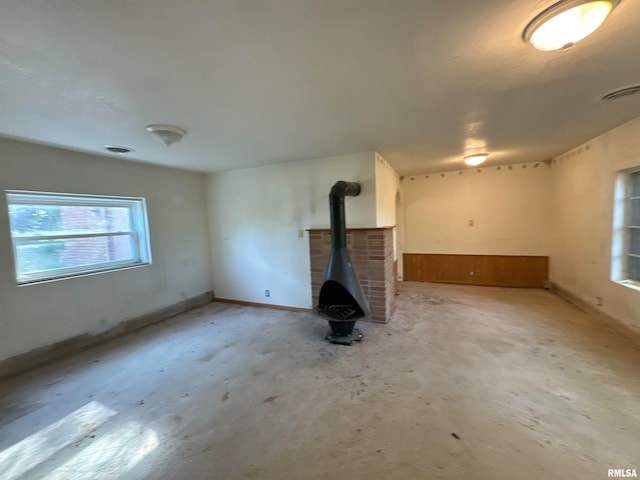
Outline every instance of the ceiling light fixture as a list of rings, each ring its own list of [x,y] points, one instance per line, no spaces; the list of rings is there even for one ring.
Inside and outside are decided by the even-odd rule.
[[[620,0],[601,0],[597,1],[579,0],[561,0],[545,10],[537,16],[528,24],[523,33],[523,39],[531,44],[537,49],[543,51],[550,51],[569,48],[595,31],[605,20],[611,11],[619,4]]]
[[[475,153],[477,154],[473,154],[467,155],[463,157],[465,164],[469,165],[470,166],[476,166],[482,164],[487,158],[489,154],[487,153]]]
[[[185,136],[187,132],[180,128],[174,126],[166,125],[153,124],[146,126],[146,130],[165,145],[168,147],[172,144],[178,142]]]

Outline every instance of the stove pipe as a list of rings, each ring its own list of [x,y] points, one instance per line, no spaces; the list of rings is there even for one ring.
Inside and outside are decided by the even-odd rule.
[[[320,290],[318,307],[320,311],[331,318],[329,322],[335,336],[346,336],[351,334],[356,320],[370,314],[370,308],[352,264],[346,244],[346,234],[344,196],[356,196],[360,194],[361,188],[359,183],[353,182],[338,181],[332,188],[329,195],[330,205],[331,233],[331,252],[323,283]]]

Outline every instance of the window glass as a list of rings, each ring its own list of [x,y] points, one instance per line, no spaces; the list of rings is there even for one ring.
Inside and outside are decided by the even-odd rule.
[[[631,196],[634,197],[640,197],[640,171],[638,171],[630,174]]]
[[[635,229],[629,229],[628,253],[638,255],[640,255],[640,228]]]
[[[640,257],[629,257],[628,262],[628,279],[636,282],[640,282]]]
[[[13,236],[54,235],[92,232],[99,233],[126,231],[131,231],[131,208],[119,207],[105,207],[72,205],[68,206],[36,205],[17,205],[10,205],[9,211]]]
[[[640,198],[634,198],[630,200],[630,210],[629,215],[630,219],[629,222],[629,226],[640,227]]]

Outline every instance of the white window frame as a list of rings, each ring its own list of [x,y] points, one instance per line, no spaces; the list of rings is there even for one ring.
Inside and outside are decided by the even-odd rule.
[[[10,205],[39,205],[105,207],[117,207],[130,209],[131,215],[131,229],[114,232],[98,232],[39,235],[15,236],[11,233],[14,258],[14,265],[15,277],[17,285],[25,285],[92,274],[108,272],[121,269],[147,265],[151,265],[151,253],[146,205],[145,199],[140,197],[105,196],[95,195],[28,191],[16,190],[5,190],[8,209]],[[129,236],[134,239],[135,252],[134,259],[103,262],[80,266],[60,268],[34,272],[18,273],[18,258],[17,245],[41,240],[104,237],[109,236]]]
[[[639,229],[640,225],[631,225],[632,211],[633,201],[639,198],[632,196],[632,184],[631,179],[632,175],[640,175],[640,166],[635,168],[619,171],[617,178],[615,189],[615,197],[613,221],[612,251],[611,270],[611,279],[616,282],[640,291],[640,282],[636,279],[630,279],[628,271],[628,259],[631,257],[638,257],[637,254],[629,252],[629,234],[631,229]]]

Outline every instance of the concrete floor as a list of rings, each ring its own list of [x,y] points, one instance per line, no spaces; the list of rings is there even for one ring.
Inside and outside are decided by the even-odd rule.
[[[609,468],[636,468],[640,473],[640,338],[628,331],[612,329],[544,290],[528,290],[402,283],[393,320],[386,326],[358,323],[366,335],[364,343],[347,348],[323,342],[327,324],[310,314],[211,304],[39,370],[0,384],[0,478],[95,479],[438,479],[604,479]]]

